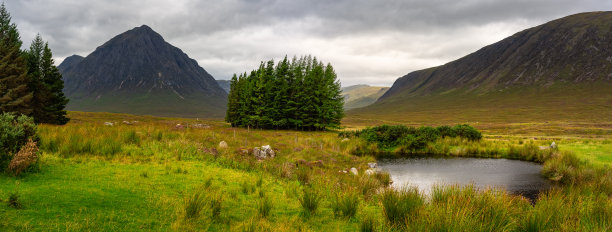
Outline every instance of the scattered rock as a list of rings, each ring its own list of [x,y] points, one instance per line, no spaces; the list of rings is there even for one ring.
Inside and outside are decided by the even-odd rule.
[[[122,123],[128,125],[132,125],[135,123],[127,121],[123,121]]]
[[[253,153],[256,158],[261,159],[273,158],[275,157],[275,153],[273,149],[269,146],[271,145],[266,145],[259,148],[260,147],[256,147],[253,149]]]
[[[218,146],[220,149],[224,149],[228,148],[228,144],[224,141],[221,141]]]
[[[265,145],[261,147],[262,152],[263,152],[270,158],[274,158],[275,156],[275,152],[271,147],[270,145]]]
[[[211,128],[211,126],[206,124],[195,124],[191,125],[194,129],[195,128],[207,129]]]
[[[218,150],[214,148],[204,148],[203,151],[207,153],[211,154],[215,156],[218,156]]]
[[[350,172],[354,175],[358,175],[358,170],[356,168],[352,167],[350,170]]]
[[[558,148],[556,143],[553,141],[550,146],[550,149],[557,149]]]
[[[115,125],[111,122],[105,122],[104,125],[107,126],[112,126]]]
[[[542,150],[546,150],[550,148],[550,146],[539,146],[539,149]]]
[[[373,162],[369,163],[368,162],[368,167],[372,169],[378,168],[377,167],[377,163]]]
[[[345,138],[340,141],[342,142],[347,142],[351,140],[349,138]]]
[[[186,128],[186,126],[181,124],[176,124],[174,128],[174,129],[181,130]]]
[[[375,169],[367,169],[365,172],[366,175],[372,175],[376,173]]]

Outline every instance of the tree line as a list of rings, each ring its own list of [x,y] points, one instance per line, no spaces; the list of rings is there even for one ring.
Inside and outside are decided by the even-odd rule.
[[[10,14],[3,3],[0,7],[0,113],[8,112],[32,116],[37,123],[65,124],[69,120],[64,109],[68,101],[63,92],[63,82],[62,77],[54,63],[51,50],[46,42],[38,34],[32,42],[29,50],[21,50],[22,42],[16,24],[12,23]]]
[[[298,58],[294,57],[290,62],[286,57],[276,65],[273,60],[261,63],[258,69],[238,76],[234,74],[231,80],[226,119],[232,126],[274,129],[322,130],[339,127],[341,119],[344,115],[343,108],[344,100],[341,94],[341,88],[335,72],[331,64],[325,65],[315,57],[305,56]]]

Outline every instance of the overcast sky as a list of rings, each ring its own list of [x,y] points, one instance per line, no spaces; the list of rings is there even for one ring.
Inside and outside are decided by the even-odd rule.
[[[184,51],[217,79],[229,79],[233,73],[239,73],[256,68],[261,60],[278,59],[286,56],[311,54],[334,66],[343,85],[364,84],[389,86],[399,77],[416,70],[440,65],[466,55],[482,47],[500,40],[517,32],[563,16],[581,12],[612,10],[612,0],[412,0],[399,1],[381,0],[307,0],[301,1],[279,0],[217,0],[209,1],[187,0],[154,0],[148,1],[120,0],[5,0],[5,4],[18,27],[26,48],[37,32],[49,43],[58,65],[65,57],[75,54],[86,56],[115,35],[144,24],[148,25],[163,36],[167,41]]]

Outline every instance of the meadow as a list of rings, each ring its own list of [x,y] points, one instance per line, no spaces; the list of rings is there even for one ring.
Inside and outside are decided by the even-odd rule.
[[[582,129],[571,130],[567,133],[542,133],[529,126],[474,126],[484,132],[484,140],[440,139],[428,145],[429,151],[443,155],[488,157],[520,159],[543,163],[543,174],[557,184],[532,204],[529,200],[494,189],[481,191],[469,186],[438,186],[429,197],[414,189],[389,189],[389,176],[383,173],[372,175],[364,174],[369,162],[376,162],[375,157],[359,150],[376,148],[357,138],[345,140],[332,131],[320,132],[261,130],[229,127],[226,123],[211,119],[164,118],[121,114],[70,112],[71,121],[65,126],[39,125],[41,155],[34,171],[15,177],[9,174],[0,174],[0,231],[169,231],[499,231],[609,231],[612,227],[612,175],[610,164],[612,160],[612,139],[604,133],[581,133]],[[252,156],[252,148],[270,144],[276,153],[276,158],[259,160]],[[558,151],[539,150],[539,146],[548,146],[553,140],[559,145]],[[367,123],[352,123],[348,122],[347,129],[362,128]],[[359,170],[359,176],[348,172],[352,166]],[[219,147],[221,140],[228,144],[227,148]]]

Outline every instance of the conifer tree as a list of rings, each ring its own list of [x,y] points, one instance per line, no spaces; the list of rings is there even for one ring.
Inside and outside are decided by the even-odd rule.
[[[33,105],[33,111],[32,115],[37,123],[65,124],[69,120],[66,116],[66,112],[64,109],[68,101],[63,92],[63,82],[62,77],[54,63],[51,50],[38,34],[26,53],[28,64],[28,72],[30,80],[29,86],[30,90],[33,94],[32,107]]]
[[[253,70],[250,75],[242,74],[237,78],[234,74],[231,83],[226,121],[230,122],[233,126],[248,126],[262,128],[272,128],[312,130],[324,130],[328,128],[338,127],[343,116],[343,99],[341,95],[339,82],[331,64],[326,66],[314,57],[305,56],[298,59],[294,57],[290,63],[286,57],[274,67],[274,61],[262,62],[257,70]]]
[[[27,73],[27,65],[26,61],[22,55],[20,49],[22,43],[15,24],[11,22],[11,17],[3,3],[0,7],[0,112],[15,112],[27,115],[32,114],[32,107],[31,103],[33,95],[29,90],[28,86],[29,80]]]
[[[45,121],[47,123],[57,124],[61,125],[65,124],[70,120],[66,116],[66,112],[65,107],[69,100],[65,96],[63,92],[64,82],[59,70],[55,65],[52,56],[52,52],[47,43],[45,43],[43,51],[41,65],[43,77],[43,83],[49,92],[47,103],[45,110],[50,117],[49,120]]]

